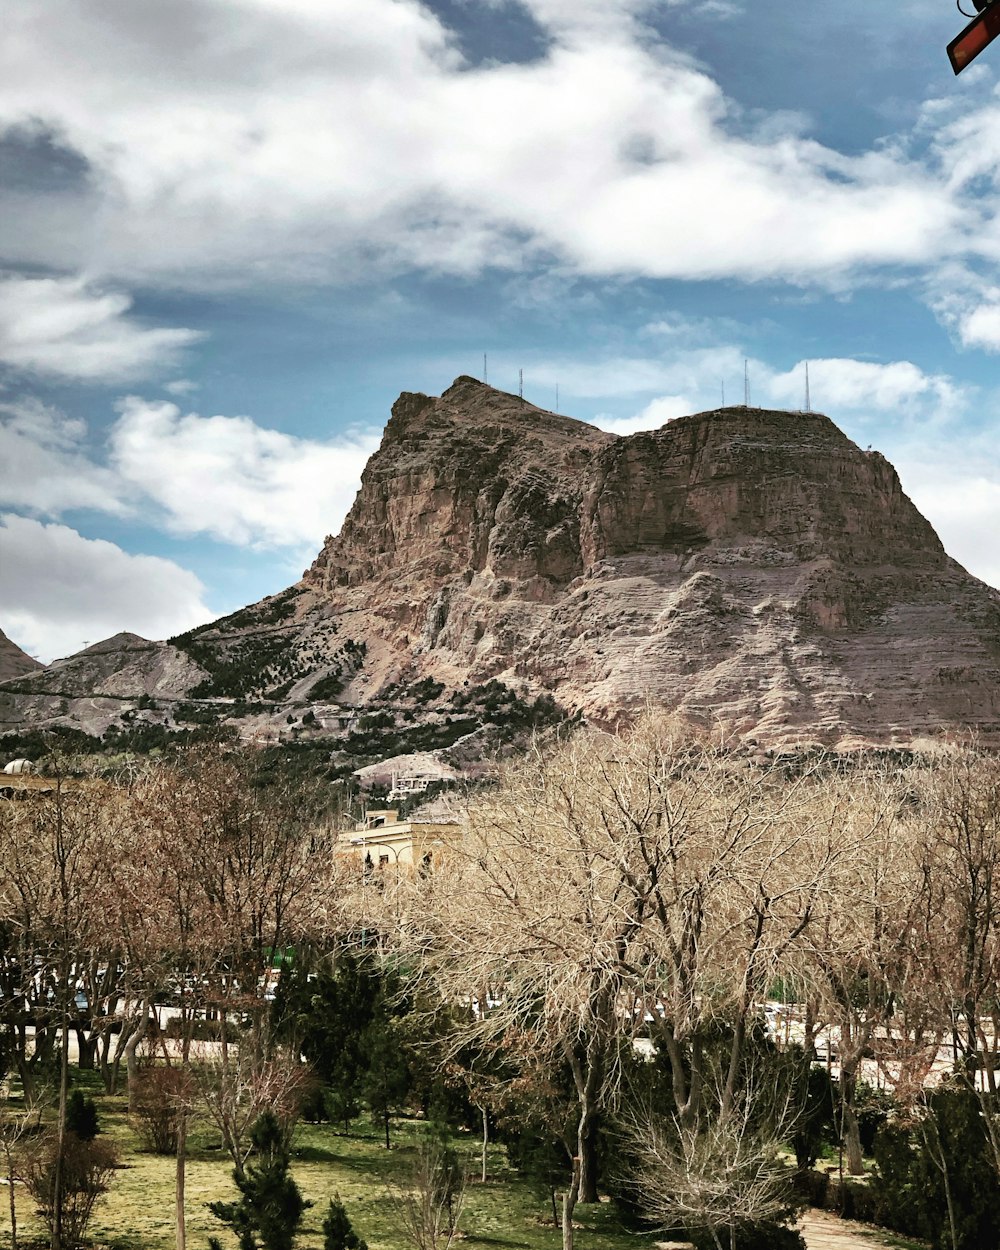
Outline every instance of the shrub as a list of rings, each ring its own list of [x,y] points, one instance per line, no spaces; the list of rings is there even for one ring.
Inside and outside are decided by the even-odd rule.
[[[878,1132],[886,1122],[893,1107],[893,1102],[890,1095],[866,1083],[859,1083],[856,1092],[856,1108],[861,1146],[864,1154],[870,1156],[874,1153],[875,1140]]]
[[[289,1158],[285,1131],[273,1111],[265,1111],[255,1123],[251,1135],[257,1157],[242,1176],[238,1170],[232,1175],[242,1197],[236,1203],[208,1203],[211,1213],[236,1232],[242,1250],[291,1250],[304,1212],[312,1204],[303,1199],[296,1183],[289,1173]],[[209,1243],[211,1250],[221,1250],[221,1243],[213,1236]]]
[[[828,1209],[837,1210],[843,1218],[864,1222],[877,1222],[880,1209],[879,1199],[873,1188],[867,1184],[846,1177],[842,1180],[830,1178],[827,1203]]]
[[[62,1195],[57,1205],[55,1186],[58,1157],[58,1139],[54,1133],[49,1133],[35,1140],[35,1148],[22,1167],[21,1177],[51,1235],[55,1230],[57,1208],[61,1214],[62,1250],[74,1250],[82,1244],[96,1201],[105,1193],[118,1162],[117,1152],[111,1143],[103,1140],[82,1141],[73,1133],[66,1133],[62,1154]]]
[[[956,1250],[975,1250],[1000,1245],[1000,1191],[978,1096],[969,1089],[942,1087],[927,1095],[919,1119],[906,1126],[887,1124],[877,1137],[875,1154],[878,1172],[874,1187],[881,1221],[900,1232],[929,1240],[935,1246],[951,1244],[950,1218],[954,1217]]]
[[[327,1093],[321,1084],[316,1083],[305,1091],[302,1101],[300,1111],[301,1118],[308,1123],[315,1124],[329,1122],[331,1117],[328,1102]]]
[[[145,1148],[156,1154],[169,1155],[176,1152],[180,1122],[190,1095],[190,1083],[185,1073],[176,1068],[152,1067],[141,1073],[133,1101],[132,1123]]]

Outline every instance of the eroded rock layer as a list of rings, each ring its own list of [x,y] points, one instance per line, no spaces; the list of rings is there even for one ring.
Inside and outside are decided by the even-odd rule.
[[[41,668],[41,664],[0,631],[0,681],[21,676]]]
[[[620,438],[461,377],[441,397],[402,394],[340,534],[330,538],[300,584],[206,627],[156,646],[127,636],[0,687],[0,728],[45,718],[87,724],[88,705],[108,716],[113,702],[145,696],[136,713],[170,727],[222,715],[252,734],[375,733],[371,725],[352,728],[359,710],[378,708],[393,727],[434,722],[435,742],[461,737],[474,705],[496,722],[544,695],[607,724],[652,702],[769,747],[900,745],[950,729],[975,729],[988,741],[1000,741],[1000,595],[952,561],[882,455],[861,450],[820,414],[725,408],[672,421],[657,431]]]
[[[1000,596],[948,557],[934,531],[906,496],[892,467],[878,452],[863,452],[823,415],[728,408],[676,420],[654,432],[616,438],[461,377],[440,399],[402,395],[341,534],[329,540],[302,583],[368,642],[368,662],[354,694],[369,698],[386,682],[433,677],[451,684],[493,678],[550,691],[564,704],[606,721],[651,699],[767,742],[906,742],[949,725],[974,726],[992,736],[1000,727]]]

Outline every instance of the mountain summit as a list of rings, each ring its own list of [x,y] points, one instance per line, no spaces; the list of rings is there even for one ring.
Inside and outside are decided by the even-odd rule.
[[[761,740],[904,741],[947,724],[1000,728],[1000,596],[948,557],[932,528],[903,492],[893,467],[878,452],[862,451],[822,414],[730,407],[681,418],[656,431],[617,438],[462,377],[439,398],[402,395],[340,535],[329,540],[303,583],[356,620],[373,643],[370,678],[376,685],[402,672],[452,682],[493,677],[550,691],[564,704],[610,720],[650,699]]]
[[[617,437],[462,376],[438,398],[401,394],[345,523],[294,588],[172,643],[200,676],[176,697],[257,702],[257,718],[286,719],[287,708],[334,702],[341,708],[405,703],[412,690],[458,692],[496,681],[528,698],[548,693],[567,709],[609,723],[651,701],[773,747],[814,742],[845,748],[867,743],[905,744],[947,726],[973,727],[989,738],[1000,737],[1000,595],[952,561],[882,455],[861,450],[823,415],[731,407],[680,418],[653,432]],[[17,684],[22,691],[45,686],[40,673]]]

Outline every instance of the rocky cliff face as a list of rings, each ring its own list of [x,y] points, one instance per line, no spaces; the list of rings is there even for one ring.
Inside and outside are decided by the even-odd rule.
[[[812,739],[845,747],[863,741],[906,742],[947,725],[975,725],[990,736],[1000,730],[1000,596],[950,560],[930,525],[905,496],[893,467],[878,453],[862,452],[824,415],[729,408],[682,418],[656,431],[618,439],[462,377],[440,398],[401,396],[342,533],[329,541],[302,583],[368,641],[367,699],[387,682],[433,677],[448,684],[496,679],[550,692],[564,704],[606,721],[651,700],[772,744]]]
[[[164,699],[160,711],[169,723],[180,698],[220,709],[256,732],[298,720],[328,730],[364,707],[413,721],[415,712],[461,726],[474,697],[495,708],[513,690],[528,700],[548,693],[567,709],[609,723],[651,701],[766,746],[905,744],[948,727],[973,728],[1000,741],[1000,596],[949,558],[882,455],[860,450],[824,415],[729,408],[685,417],[656,431],[618,438],[462,377],[439,398],[402,394],[346,521],[296,586],[151,654],[112,665],[106,675],[60,671],[61,690],[74,716],[86,689],[124,698],[129,682]],[[53,683],[43,674],[0,688],[0,720],[16,721],[28,692]]]

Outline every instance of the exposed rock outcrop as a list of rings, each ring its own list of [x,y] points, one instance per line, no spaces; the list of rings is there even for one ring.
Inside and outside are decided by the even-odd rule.
[[[431,676],[451,684],[490,678],[550,691],[565,704],[607,721],[650,700],[771,744],[814,740],[845,747],[862,741],[905,743],[946,726],[974,726],[992,737],[1000,728],[1000,596],[949,559],[932,528],[907,498],[891,465],[878,453],[861,451],[825,415],[728,408],[681,418],[654,432],[616,438],[463,378],[439,398],[401,396],[341,535],[328,541],[304,580],[369,643],[368,697],[387,681]]]
[[[42,667],[39,661],[27,654],[0,630],[0,682],[36,671]]]
[[[309,725],[349,724],[353,708],[396,705],[425,710],[438,698],[464,717],[463,690],[490,701],[493,679],[529,698],[548,692],[566,708],[609,723],[651,701],[749,740],[778,747],[818,742],[844,749],[866,743],[903,745],[950,727],[974,728],[989,740],[1000,740],[1000,596],[949,558],[931,527],[904,494],[893,467],[878,453],[862,451],[821,414],[727,408],[682,418],[656,431],[619,438],[463,377],[439,397],[402,394],[340,534],[329,539],[299,585],[148,654],[135,670],[137,646],[101,644],[123,657],[104,672],[90,649],[59,669],[63,698],[140,690],[229,704],[261,730],[315,712]],[[30,692],[51,684],[52,670],[0,688],[0,718],[17,719]]]
[[[0,730],[62,723],[77,725],[96,735],[120,721],[123,712],[156,700],[176,701],[185,697],[185,693],[204,673],[187,655],[167,643],[150,641],[131,633],[123,632],[41,669],[0,684]]]

